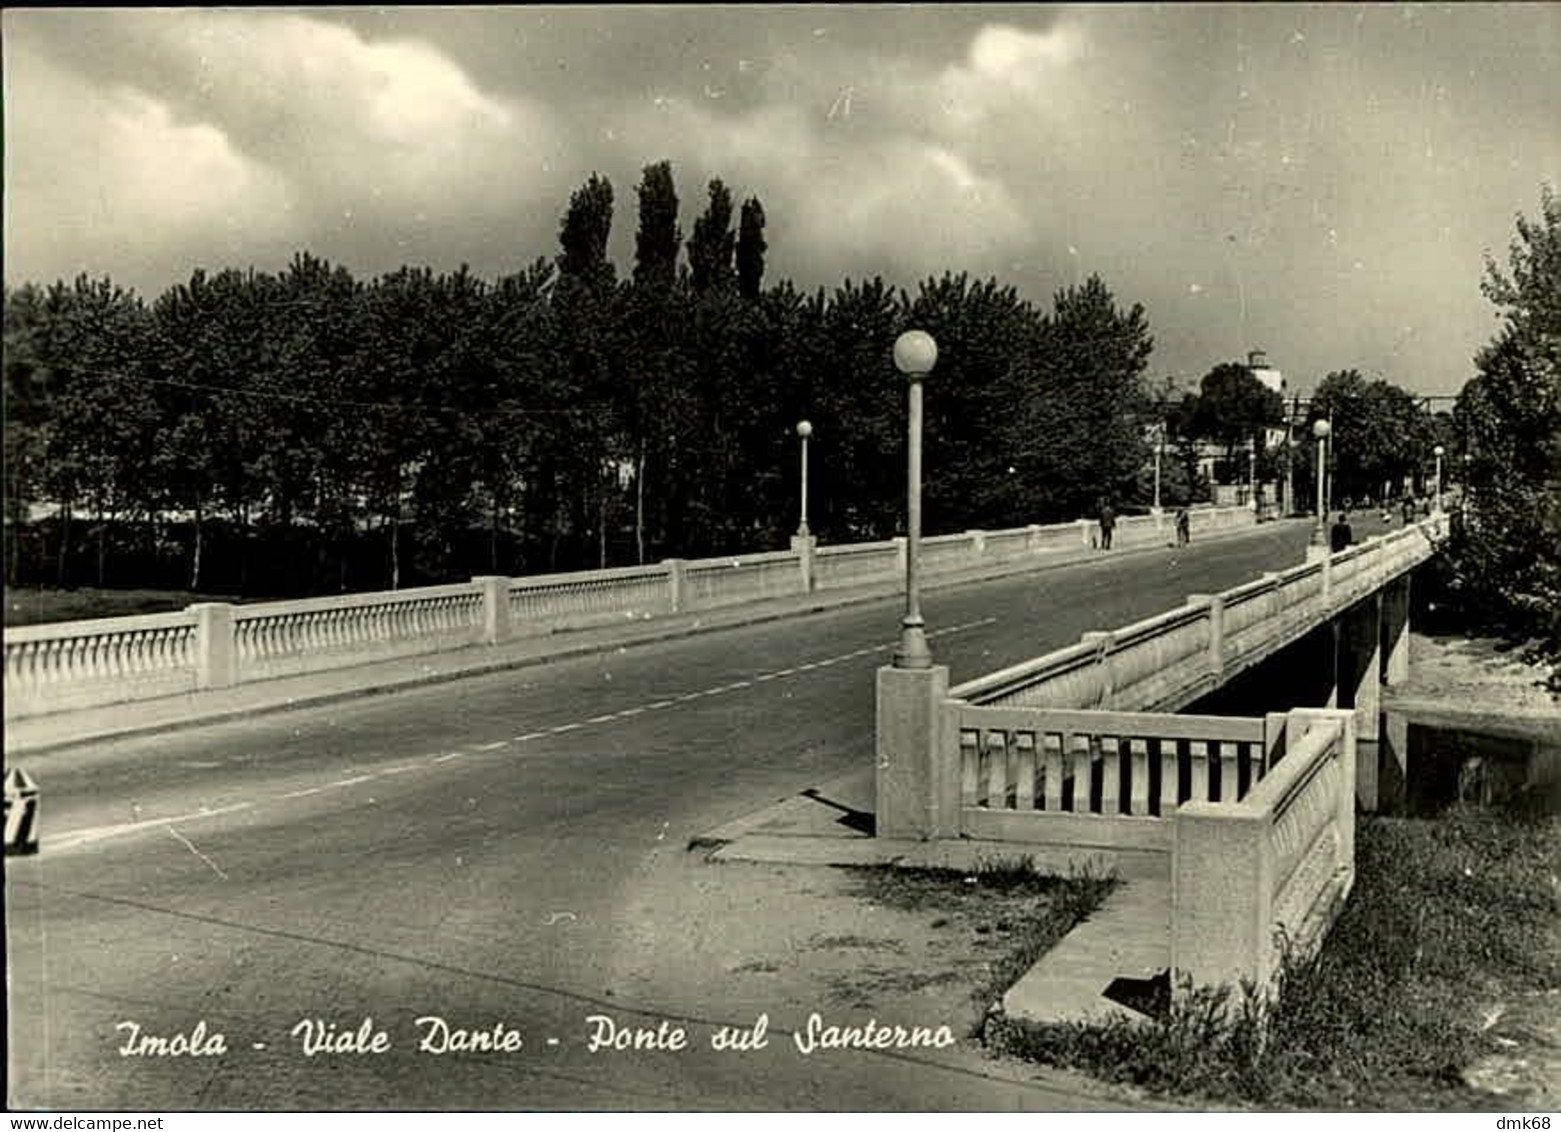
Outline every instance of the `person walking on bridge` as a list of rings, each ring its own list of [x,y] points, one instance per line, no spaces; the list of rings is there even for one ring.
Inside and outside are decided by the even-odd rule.
[[[1102,549],[1111,549],[1113,532],[1116,520],[1115,514],[1109,500],[1102,497],[1099,506],[1100,545]]]
[[[1353,533],[1349,521],[1347,512],[1341,511],[1337,520],[1330,530],[1330,552],[1336,553],[1349,547],[1353,540]]]

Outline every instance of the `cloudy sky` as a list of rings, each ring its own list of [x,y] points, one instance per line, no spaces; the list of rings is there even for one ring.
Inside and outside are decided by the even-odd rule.
[[[770,272],[809,287],[877,273],[902,286],[949,268],[997,278],[1044,304],[1056,288],[1098,271],[1124,303],[1143,302],[1158,342],[1151,370],[1190,383],[1214,364],[1262,347],[1303,392],[1329,370],[1352,365],[1430,395],[1457,391],[1495,320],[1478,287],[1485,251],[1504,256],[1516,212],[1536,213],[1542,182],[1561,183],[1561,4],[987,6],[861,7],[825,5],[4,11],[5,277],[9,284],[94,273],[153,295],[198,267],[279,269],[304,248],[370,276],[410,263],[496,276],[556,250],[557,224],[571,191],[595,170],[611,178],[618,202],[613,248],[622,271],[631,265],[635,185],[646,163],[672,160],[688,232],[713,175],[765,204]]]

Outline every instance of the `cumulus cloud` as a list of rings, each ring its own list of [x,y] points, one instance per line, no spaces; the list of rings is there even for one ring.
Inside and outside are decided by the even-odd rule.
[[[63,242],[81,245],[72,255],[128,275],[161,253],[181,264],[197,248],[195,262],[213,266],[281,259],[303,246],[374,269],[474,252],[492,241],[473,230],[496,226],[555,191],[544,169],[563,145],[544,108],[522,98],[484,93],[454,62],[426,44],[404,41],[371,42],[326,20],[278,13],[209,10],[183,13],[99,13],[112,27],[121,71],[77,72],[53,61],[70,56],[58,35],[7,37],[8,201],[13,269],[58,253]],[[128,272],[110,247],[138,252]]]
[[[124,278],[122,266],[169,253],[210,255],[213,248],[244,249],[276,239],[286,230],[295,201],[291,188],[278,171],[241,153],[224,132],[209,124],[179,121],[166,103],[128,87],[95,88],[31,55],[10,52],[6,61],[6,216],[8,275],[49,280],[82,272]]]
[[[774,106],[741,115],[721,115],[691,100],[664,99],[627,116],[624,131],[680,166],[686,212],[703,208],[703,177],[719,176],[738,193],[755,192],[766,202],[774,264],[805,278],[859,273],[903,276],[975,268],[1029,234],[1026,214],[1002,180],[976,169],[956,149],[905,130],[837,130],[841,120],[814,106]]]

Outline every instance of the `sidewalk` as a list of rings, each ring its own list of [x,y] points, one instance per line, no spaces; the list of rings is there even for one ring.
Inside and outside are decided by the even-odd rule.
[[[11,753],[32,753],[92,741],[161,732],[524,667],[878,601],[890,601],[903,592],[898,582],[891,584],[877,583],[666,616],[625,625],[552,633],[523,638],[497,646],[478,646],[179,695],[5,721],[5,749]],[[953,587],[1018,574],[1075,565],[1105,557],[1101,551],[1082,546],[1041,551],[1032,557],[936,574],[923,580],[924,590]],[[1111,551],[1113,558],[1166,549],[1158,544]],[[1269,525],[1240,528],[1210,537],[1208,541],[1268,530]]]
[[[891,865],[908,868],[973,870],[985,862],[1028,856],[1039,873],[1066,876],[1071,870],[1087,867],[1098,873],[1114,872],[1120,882],[1102,906],[1039,960],[1003,997],[1002,1010],[1008,1019],[1052,1023],[1101,1020],[1114,1015],[1133,1017],[1134,1012],[1104,994],[1119,979],[1141,982],[1163,975],[1170,967],[1170,854],[1143,850],[1102,850],[957,839],[930,842],[873,838],[874,769],[866,767],[695,838],[690,847],[708,849],[711,861],[828,866]]]

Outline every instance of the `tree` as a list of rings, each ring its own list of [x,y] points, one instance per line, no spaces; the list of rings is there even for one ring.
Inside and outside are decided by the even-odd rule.
[[[1536,642],[1530,654],[1551,664],[1551,687],[1561,690],[1561,201],[1549,186],[1542,189],[1540,215],[1533,221],[1519,214],[1506,270],[1488,258],[1482,290],[1499,310],[1504,324],[1494,339],[1475,359],[1479,374],[1462,389],[1454,413],[1454,427],[1469,458],[1465,478],[1470,507],[1448,550],[1448,585],[1470,620],[1517,639]]]
[[[696,220],[688,248],[692,284],[696,293],[730,286],[734,280],[735,237],[732,231],[732,198],[725,184],[718,177],[709,183],[707,209]]]
[[[762,205],[756,197],[749,197],[742,206],[736,248],[736,263],[739,291],[745,299],[753,300],[759,296],[764,273],[767,244],[763,235],[766,219]]]
[[[1265,431],[1270,426],[1282,424],[1284,417],[1283,397],[1257,379],[1247,365],[1237,362],[1225,362],[1216,366],[1203,377],[1188,426],[1194,435],[1224,445],[1227,476],[1235,465],[1237,451],[1250,445],[1254,453],[1263,452]]]
[[[1142,426],[1148,404],[1143,378],[1154,345],[1142,304],[1123,310],[1099,275],[1091,275],[1085,283],[1057,291],[1050,314],[1036,323],[1017,357],[1014,378],[1021,392],[1016,409],[1005,422],[1005,430],[1019,432],[1012,446],[1021,455],[1015,471],[1029,503],[1027,510],[1038,522],[1093,513],[1103,495],[1120,504],[1135,495],[1137,472],[1151,453]]]
[[[676,278],[677,261],[683,238],[678,222],[679,203],[673,180],[671,163],[665,160],[644,168],[641,182],[637,189],[639,220],[636,236],[636,256],[633,278],[635,283],[669,290]]]

